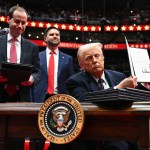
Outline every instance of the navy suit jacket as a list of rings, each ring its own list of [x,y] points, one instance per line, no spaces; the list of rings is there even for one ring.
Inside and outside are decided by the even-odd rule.
[[[86,72],[82,71],[78,73],[69,78],[66,82],[66,87],[69,94],[70,95],[77,99],[79,102],[83,102],[84,101],[84,97],[85,93],[89,92],[98,91],[99,91],[99,87],[98,84],[94,78],[89,74]],[[124,79],[125,79],[125,74],[124,74],[116,71],[106,70],[104,71],[106,79],[110,87],[114,87],[115,86],[119,83]]]
[[[71,76],[74,74],[74,70],[73,59],[72,57],[66,54],[59,51],[58,73],[57,77],[58,87],[58,94],[65,94],[67,93],[65,85],[65,81]],[[40,82],[34,88],[34,102],[43,102],[45,101],[45,97],[47,90],[48,82],[48,78],[47,63],[46,54],[46,50],[39,53],[39,54],[41,69],[42,76]]]
[[[33,43],[22,37],[21,40],[21,50],[20,63],[25,64],[30,64],[34,66],[33,70],[32,75],[34,79],[34,84],[36,84],[40,81],[41,73],[39,59],[39,50],[38,46]],[[2,65],[2,61],[7,61],[7,35],[3,35],[5,36],[0,36],[0,69]],[[20,101],[31,102],[32,100],[33,93],[32,90],[33,87],[32,86],[26,87],[20,85],[19,90],[20,88],[20,97],[21,97]],[[0,102],[2,102],[2,95],[4,91],[4,84],[2,83],[0,83]]]

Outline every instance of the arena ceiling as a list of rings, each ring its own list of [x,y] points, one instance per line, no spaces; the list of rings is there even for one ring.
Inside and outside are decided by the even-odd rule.
[[[7,0],[5,1],[10,1],[14,3],[17,3],[21,5],[24,5],[32,7],[41,6],[45,6],[45,9],[49,4],[49,6],[54,7],[59,6],[57,7],[68,8],[76,8],[85,7],[86,9],[91,8],[97,8],[101,9],[105,7],[107,10],[108,12],[109,8],[112,8],[121,9],[125,7],[149,7],[150,5],[150,0],[41,0],[43,1],[39,0]]]

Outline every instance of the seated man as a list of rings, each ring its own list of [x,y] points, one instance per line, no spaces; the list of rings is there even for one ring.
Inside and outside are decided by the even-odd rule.
[[[124,74],[116,71],[106,70],[104,68],[104,57],[102,49],[102,44],[100,43],[89,43],[91,44],[86,44],[81,46],[78,51],[77,55],[79,64],[82,70],[82,71],[76,74],[69,78],[66,82],[66,86],[69,94],[74,97],[80,102],[84,102],[84,96],[86,92],[90,92],[111,88],[128,88],[126,87],[135,88],[137,85],[137,78],[135,77],[131,77],[127,78],[126,79]],[[109,141],[104,141],[103,150],[129,150],[131,146],[129,142],[118,140],[113,140]],[[104,82],[100,83],[99,84],[99,80],[100,79]],[[138,150],[135,148],[131,150]],[[135,143],[135,147],[137,146]]]

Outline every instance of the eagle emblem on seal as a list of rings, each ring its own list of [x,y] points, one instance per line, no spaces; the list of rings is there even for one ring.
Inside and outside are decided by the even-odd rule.
[[[62,106],[59,106],[55,108],[52,110],[52,113],[53,119],[50,120],[50,124],[54,129],[55,127],[57,131],[60,132],[67,131],[69,127],[72,123],[72,120],[69,120],[69,116],[71,111],[66,107]]]

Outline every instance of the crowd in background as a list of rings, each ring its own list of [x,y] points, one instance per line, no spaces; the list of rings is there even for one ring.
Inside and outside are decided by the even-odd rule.
[[[45,7],[40,7],[36,8],[36,7],[32,5],[24,6],[27,10],[29,14],[29,20],[42,21],[52,22],[65,23],[77,24],[84,25],[100,25],[104,19],[103,12],[97,9],[92,9],[84,10],[78,9],[62,8],[55,6],[52,5],[48,3]],[[136,8],[125,10],[118,10],[112,13],[111,9],[105,13],[106,22],[104,23],[113,24],[118,24],[120,20],[121,22],[122,20],[122,24],[134,24],[132,23],[141,24],[149,24],[150,22],[150,5],[143,8]],[[111,61],[109,62],[106,61],[106,67],[109,69],[123,71],[128,75],[130,71],[129,68],[129,64],[126,60],[122,59],[118,61],[120,62],[116,65],[116,62],[114,62],[115,54],[106,53],[106,56],[109,55]],[[6,0],[0,0],[0,15],[4,15],[6,16],[8,15],[8,11],[11,6],[15,4],[15,0],[14,1]],[[68,35],[68,33],[65,33],[65,38],[70,36],[70,38],[68,38],[68,41],[72,41],[72,35]],[[75,62],[76,66],[75,69],[77,73],[79,71],[79,67],[77,62]],[[65,53],[68,53],[68,50],[64,50]],[[135,36],[140,33],[137,33],[133,35]],[[70,52],[73,56],[75,55]],[[140,39],[139,37],[135,39]],[[98,33],[98,37],[100,36]],[[63,40],[63,36],[62,34],[62,38]],[[126,52],[122,52],[122,54],[124,53]],[[87,34],[86,37],[88,37]],[[126,58],[126,57],[127,56],[123,57]]]
[[[82,8],[84,9],[75,9],[77,8],[72,9],[68,8],[69,9],[63,8],[58,7],[60,6],[52,6],[48,3],[44,8],[42,7],[38,8],[31,6],[33,7],[28,6],[28,8],[26,8],[29,14],[29,18],[30,20],[41,21],[57,22],[62,23],[70,23],[84,25],[97,25],[101,24],[104,18],[105,17],[106,19],[106,23],[111,24],[118,24],[122,19],[122,23],[125,24],[146,24],[150,23],[150,5],[146,7],[139,8],[135,8],[133,7],[132,9],[128,8],[126,10],[122,9],[118,10],[110,10],[106,12],[104,17],[104,15],[102,11],[98,9],[87,9],[89,10]],[[7,15],[8,9],[13,5],[12,2],[5,0],[0,2],[0,15]]]

